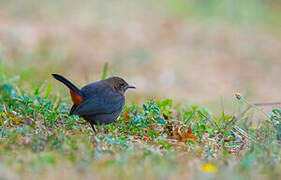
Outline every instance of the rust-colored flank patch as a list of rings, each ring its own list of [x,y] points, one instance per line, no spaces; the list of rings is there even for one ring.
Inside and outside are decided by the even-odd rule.
[[[76,92],[70,89],[70,92],[72,100],[75,105],[80,105],[83,101],[82,97]]]

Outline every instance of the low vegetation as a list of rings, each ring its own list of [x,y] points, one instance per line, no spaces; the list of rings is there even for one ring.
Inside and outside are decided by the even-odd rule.
[[[76,116],[68,116],[70,105],[60,101],[60,98],[52,95],[51,86],[35,89],[33,93],[26,93],[19,88],[10,80],[3,80],[0,89],[0,140],[0,171],[2,178],[12,179],[19,178],[33,179],[42,178],[65,178],[76,179],[81,177],[95,179],[123,178],[148,179],[211,178],[243,179],[256,178],[277,179],[281,177],[281,152],[280,148],[281,132],[281,109],[275,108],[269,115],[256,106],[249,103],[238,93],[234,94],[239,111],[231,113],[222,112],[220,116],[214,115],[209,109],[192,104],[188,101],[184,104],[176,104],[170,99],[159,101],[148,99],[146,103],[141,106],[128,104],[117,121],[112,124],[98,127],[98,133],[95,134],[87,123]],[[261,119],[260,123],[254,123],[256,118]]]

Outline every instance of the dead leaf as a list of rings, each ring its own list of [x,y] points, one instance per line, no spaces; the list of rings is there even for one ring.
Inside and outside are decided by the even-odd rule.
[[[192,130],[190,126],[186,129],[183,129],[181,135],[182,133],[182,136],[181,141],[185,142],[189,142],[190,141],[195,142],[197,140],[197,136],[193,134],[192,135]]]
[[[178,126],[175,126],[173,132],[173,136],[177,138],[175,139],[181,140],[181,133],[180,135]]]
[[[188,142],[190,141],[195,142],[197,140],[197,136],[194,134],[192,134],[192,128],[190,126],[186,128],[182,128],[184,129],[181,131],[180,131],[178,126],[175,126],[173,132],[173,136],[178,140],[184,142]]]

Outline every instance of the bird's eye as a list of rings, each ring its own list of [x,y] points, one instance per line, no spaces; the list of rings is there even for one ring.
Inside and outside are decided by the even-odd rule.
[[[121,88],[122,87],[126,85],[124,83],[120,83]]]

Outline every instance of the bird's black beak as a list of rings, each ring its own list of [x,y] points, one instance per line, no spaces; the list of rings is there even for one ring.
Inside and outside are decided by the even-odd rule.
[[[132,88],[132,89],[136,89],[136,87],[132,85],[129,85],[128,84],[127,89]]]

